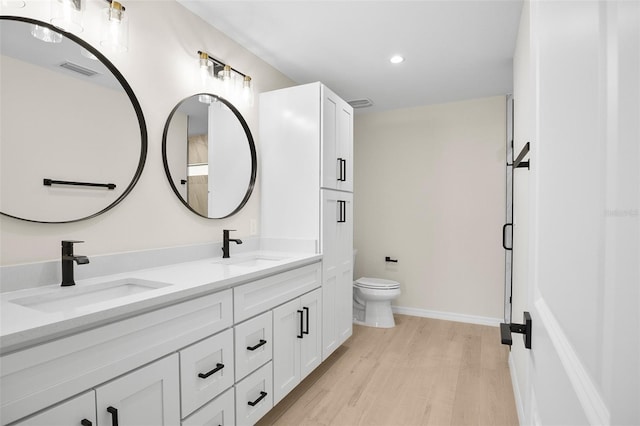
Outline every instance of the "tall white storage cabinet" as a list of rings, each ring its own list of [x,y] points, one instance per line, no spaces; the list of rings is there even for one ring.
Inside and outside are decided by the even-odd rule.
[[[352,334],[353,223],[353,110],[351,106],[319,82],[263,93],[260,98],[260,135],[262,214],[261,237],[268,238],[316,241],[316,250],[323,254],[322,283],[322,358],[325,359]]]

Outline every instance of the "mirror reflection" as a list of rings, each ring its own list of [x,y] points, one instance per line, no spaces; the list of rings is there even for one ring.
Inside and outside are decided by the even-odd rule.
[[[257,167],[255,146],[251,133],[245,120],[235,107],[223,98],[212,94],[202,93],[185,99],[174,108],[166,123],[163,139],[163,153],[165,169],[173,190],[183,203],[194,213],[207,218],[224,218],[237,213],[247,202],[253,190]]]
[[[0,20],[0,186],[0,212],[5,215],[29,221],[49,223],[73,222],[95,216],[112,208],[129,193],[137,181],[144,165],[147,145],[146,127],[140,106],[127,82],[112,64],[94,48],[75,36],[56,29],[48,24],[30,19],[4,16]],[[36,38],[33,33],[40,34],[43,28],[58,35],[49,42]]]

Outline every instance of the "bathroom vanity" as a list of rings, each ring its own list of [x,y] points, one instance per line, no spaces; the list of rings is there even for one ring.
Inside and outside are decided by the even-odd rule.
[[[49,286],[1,294],[2,326],[1,344],[3,353],[0,359],[2,402],[1,425],[66,424],[94,425],[185,424],[253,424],[321,362],[321,256],[313,254],[255,252],[238,255],[230,259],[202,260],[82,281],[75,287]]]

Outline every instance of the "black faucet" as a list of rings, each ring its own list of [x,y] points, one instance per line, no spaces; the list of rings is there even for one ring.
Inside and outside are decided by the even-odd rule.
[[[81,265],[90,263],[88,258],[86,256],[78,255],[74,255],[74,243],[82,243],[85,241],[78,241],[69,240],[65,241],[62,241],[62,254],[61,258],[62,268],[62,281],[61,286],[75,286],[74,275],[74,266],[73,264],[74,260],[77,264]]]
[[[223,253],[223,258],[228,258],[230,257],[229,250],[229,242],[234,242],[237,244],[242,244],[242,240],[238,239],[230,239],[229,236],[229,232],[234,231],[236,230],[223,230],[223,245],[222,249]]]

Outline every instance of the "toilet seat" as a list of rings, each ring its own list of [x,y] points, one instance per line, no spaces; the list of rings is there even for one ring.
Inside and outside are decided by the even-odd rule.
[[[357,280],[354,285],[360,288],[380,290],[386,290],[399,289],[400,285],[398,282],[390,280],[375,278],[362,277]]]

